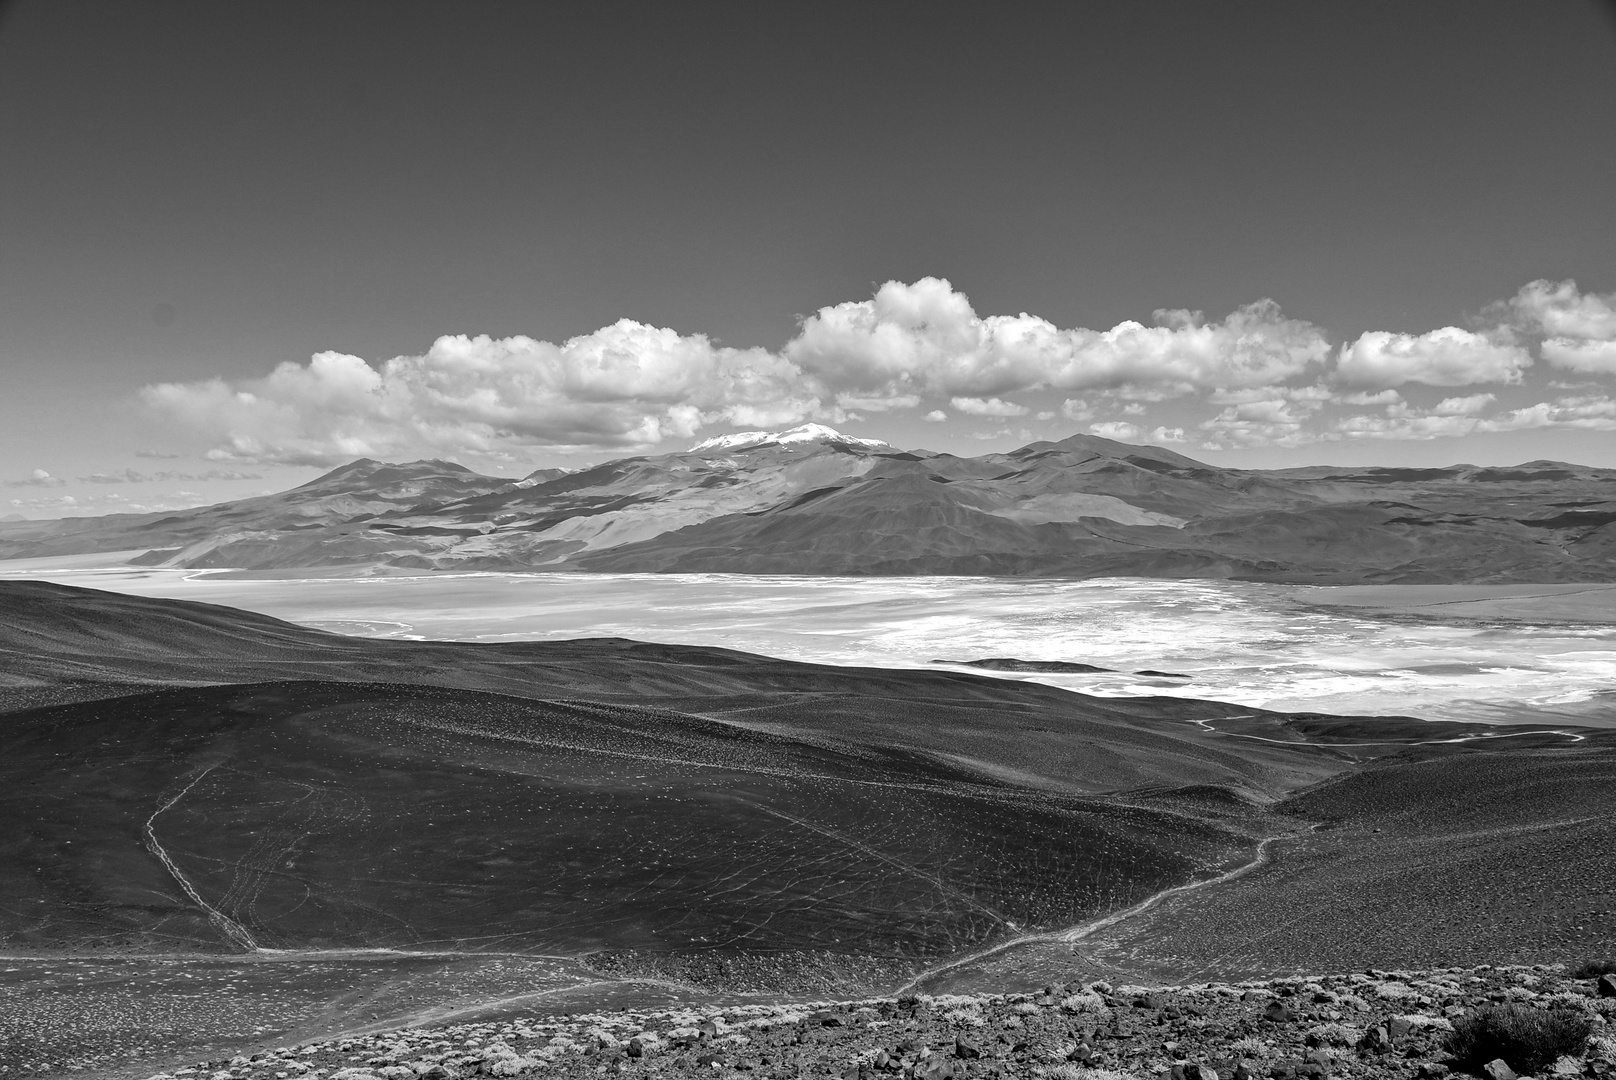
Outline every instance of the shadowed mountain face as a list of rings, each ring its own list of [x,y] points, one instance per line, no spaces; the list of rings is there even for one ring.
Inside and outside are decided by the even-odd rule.
[[[1083,436],[978,458],[905,451],[811,425],[797,432],[713,439],[689,452],[622,459],[570,474],[547,469],[519,481],[480,476],[446,462],[353,463],[291,492],[172,514],[0,523],[0,559],[138,549],[136,563],[259,570],[335,566],[452,569],[774,573],[1205,577],[1330,584],[1362,582],[1539,582],[1616,581],[1616,471],[1537,461],[1513,468],[1359,469],[1320,467],[1272,472],[1220,469],[1164,449]]]
[[[1385,754],[1417,754],[1428,724],[1380,719],[1367,736],[1353,721],[1239,710],[1259,737],[1218,732],[1229,706],[1185,699],[1097,699],[1048,687],[947,672],[825,668],[729,652],[609,640],[487,645],[345,638],[211,605],[141,599],[42,583],[0,581],[0,644],[7,690],[0,698],[0,815],[17,825],[0,838],[0,949],[54,951],[386,946],[583,954],[617,972],[721,970],[750,985],[823,985],[844,964],[877,981],[1030,929],[1061,927],[1247,860],[1273,800]],[[1483,730],[1445,724],[1444,736]]]

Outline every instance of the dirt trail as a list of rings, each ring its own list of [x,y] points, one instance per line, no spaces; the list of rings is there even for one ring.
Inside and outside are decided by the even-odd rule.
[[[258,949],[257,942],[246,928],[208,903],[186,877],[157,839],[154,825],[157,818],[176,804],[217,766],[210,765],[197,775],[182,789],[154,812],[147,820],[143,828],[148,849],[159,859],[188,897],[207,914],[211,922],[230,940],[242,948],[254,951]]]
[[[1269,836],[1259,840],[1254,856],[1249,862],[1217,876],[1166,888],[1125,909],[1087,921],[1063,930],[1024,934],[962,957],[955,958],[918,974],[893,994],[897,996],[915,992],[922,984],[943,974],[1024,945],[1047,942],[1074,943],[1082,940],[1097,932],[1150,910],[1167,898],[1222,884],[1242,876],[1266,864],[1270,846],[1285,836]]]

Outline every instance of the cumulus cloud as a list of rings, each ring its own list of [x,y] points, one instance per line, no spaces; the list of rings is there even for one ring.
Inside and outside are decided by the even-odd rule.
[[[1602,395],[1585,395],[1573,397],[1564,397],[1552,402],[1542,402],[1529,406],[1508,411],[1483,421],[1478,426],[1479,430],[1497,432],[1549,428],[1616,431],[1616,400]]]
[[[1497,401],[1497,396],[1489,392],[1461,397],[1447,398],[1440,401],[1432,411],[1435,415],[1446,416],[1469,416],[1478,414]]]
[[[1031,411],[1025,406],[1005,401],[996,397],[986,399],[955,396],[949,402],[955,410],[971,415],[990,417],[1009,417],[1026,415]]]
[[[1539,279],[1522,287],[1506,305],[1516,325],[1529,332],[1542,333],[1544,337],[1593,341],[1616,341],[1616,293],[1607,294],[1583,293],[1573,279],[1556,282]]]
[[[385,456],[400,450],[487,453],[506,443],[617,447],[654,444],[668,438],[688,438],[704,425],[721,422],[739,427],[777,427],[818,411],[821,401],[792,364],[765,350],[719,348],[705,338],[625,320],[559,345],[524,337],[444,336],[423,355],[392,358],[375,369],[358,357],[334,352],[316,354],[307,365],[283,363],[262,379],[235,386],[221,381],[149,386],[141,393],[147,405],[193,428],[212,433],[222,441],[208,456],[215,459],[322,465],[361,456]]]
[[[1314,436],[1306,427],[1307,422],[1324,404],[1323,400],[1312,394],[1295,397],[1281,392],[1267,396],[1241,401],[1224,409],[1216,416],[1200,425],[1200,429],[1208,433],[1207,447],[1216,449],[1297,446],[1314,440]]]
[[[1381,416],[1361,415],[1349,417],[1336,421],[1333,426],[1333,432],[1347,439],[1406,440],[1419,441],[1469,434],[1477,429],[1478,423],[1476,417],[1460,415],[1436,415],[1427,413],[1415,415]]]
[[[1344,395],[1339,400],[1346,404],[1361,406],[1369,405],[1398,403],[1403,400],[1401,395],[1397,390],[1387,389],[1376,392],[1356,392]]]
[[[1041,387],[1068,389],[1174,385],[1186,389],[1279,382],[1323,362],[1329,350],[1321,331],[1309,323],[1285,318],[1277,304],[1267,299],[1244,306],[1220,321],[1207,322],[1201,312],[1158,308],[1154,327],[1127,320],[1108,330],[1062,329],[1036,315],[978,316],[966,296],[944,279],[926,278],[912,284],[888,281],[871,299],[826,307],[804,320],[799,333],[784,349],[784,355],[811,375],[833,385],[849,385],[867,393],[953,395],[981,398]]]
[[[1616,374],[1616,340],[1577,340],[1569,338],[1549,338],[1542,343],[1541,352],[1544,359],[1553,365],[1581,372],[1600,374]]]
[[[835,423],[861,414],[909,410],[934,423],[946,419],[945,408],[978,417],[1062,416],[1075,424],[1121,413],[1143,434],[1158,402],[1195,398],[1223,410],[1202,425],[1215,446],[1293,445],[1311,438],[1303,426],[1326,404],[1399,405],[1404,384],[1455,387],[1520,384],[1533,361],[1532,334],[1546,364],[1594,375],[1616,374],[1616,297],[1580,292],[1574,282],[1534,282],[1494,307],[1491,324],[1477,332],[1450,326],[1417,335],[1371,330],[1334,349],[1318,326],[1286,316],[1272,300],[1256,300],[1217,320],[1187,309],[1157,308],[1149,325],[1128,319],[1108,329],[1062,328],[1036,315],[982,315],[947,279],[930,277],[909,283],[889,281],[867,299],[821,307],[779,350],[724,348],[702,334],[684,334],[627,319],[557,344],[528,337],[445,336],[421,354],[374,361],[335,351],[280,365],[259,379],[158,384],[142,390],[144,402],[162,416],[213,438],[209,461],[325,465],[361,456],[506,455],[525,446],[614,450],[644,449],[709,428],[775,428],[813,419]],[[1450,398],[1431,415],[1479,416],[1491,402],[1474,395]],[[111,473],[93,483],[134,482]]]
[[[1541,278],[1524,286],[1511,299],[1492,306],[1488,311],[1502,331],[1542,336],[1540,351],[1544,360],[1556,366],[1594,374],[1616,374],[1616,293],[1602,294],[1581,291],[1574,280],[1554,282]]]
[[[1350,385],[1370,388],[1395,387],[1412,381],[1435,386],[1460,386],[1491,382],[1516,383],[1531,362],[1530,354],[1520,345],[1451,326],[1417,335],[1371,330],[1341,349],[1337,365],[1337,376]]]
[[[1332,426],[1332,433],[1348,439],[1426,440],[1482,433],[1494,433],[1551,428],[1597,430],[1616,430],[1616,401],[1602,395],[1571,396],[1506,411],[1485,418],[1478,415],[1497,400],[1490,393],[1460,398],[1445,399],[1429,410],[1418,410],[1403,404],[1391,405],[1383,416],[1359,415],[1337,420]]]

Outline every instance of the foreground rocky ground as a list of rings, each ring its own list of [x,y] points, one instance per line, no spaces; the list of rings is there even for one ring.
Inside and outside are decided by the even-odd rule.
[[[1055,1080],[1123,1080],[1128,1077],[1174,1080],[1299,1080],[1328,1077],[1442,1077],[1460,1066],[1445,1051],[1446,1036],[1470,1013],[1499,1003],[1583,1018],[1591,1033],[1580,1045],[1537,1071],[1545,1076],[1616,1078],[1616,977],[1578,979],[1552,967],[1487,968],[1381,972],[1157,988],[1096,983],[1053,986],[1035,994],[920,996],[858,1002],[548,1016],[429,1029],[408,1029],[213,1060],[153,1077],[158,1080],[455,1080],[477,1076],[628,1077],[662,1076],[907,1078],[1046,1077]],[[1509,1080],[1517,1071],[1508,1061],[1496,1060],[1471,1068],[1489,1080]]]

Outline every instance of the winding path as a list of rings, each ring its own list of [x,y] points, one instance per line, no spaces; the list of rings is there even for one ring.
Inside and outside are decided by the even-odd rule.
[[[197,775],[182,789],[154,812],[145,822],[144,831],[147,847],[162,863],[187,896],[206,913],[210,921],[228,938],[242,948],[256,952],[260,946],[246,928],[207,902],[185,876],[157,839],[153,825],[158,817],[177,803],[216,766],[210,765]]]
[[[1248,713],[1190,720],[1206,732],[1232,738],[1240,738],[1291,747],[1309,747],[1322,748],[1400,745],[1413,746],[1444,745],[1534,735],[1556,735],[1574,742],[1586,741],[1586,735],[1560,729],[1509,730],[1465,735],[1452,738],[1403,742],[1399,740],[1384,740],[1323,742],[1304,739],[1288,740],[1219,730],[1210,725],[1216,721],[1254,718],[1255,714]],[[1438,723],[1442,721],[1426,721]]]
[[[894,997],[913,992],[923,983],[937,976],[1023,945],[1045,942],[1075,943],[1101,930],[1148,911],[1167,898],[1228,882],[1267,864],[1270,846],[1285,836],[1270,836],[1259,840],[1254,856],[1249,862],[1217,876],[1166,888],[1125,909],[1087,921],[1063,930],[1024,934],[970,954],[953,959],[918,974],[894,992]]]

